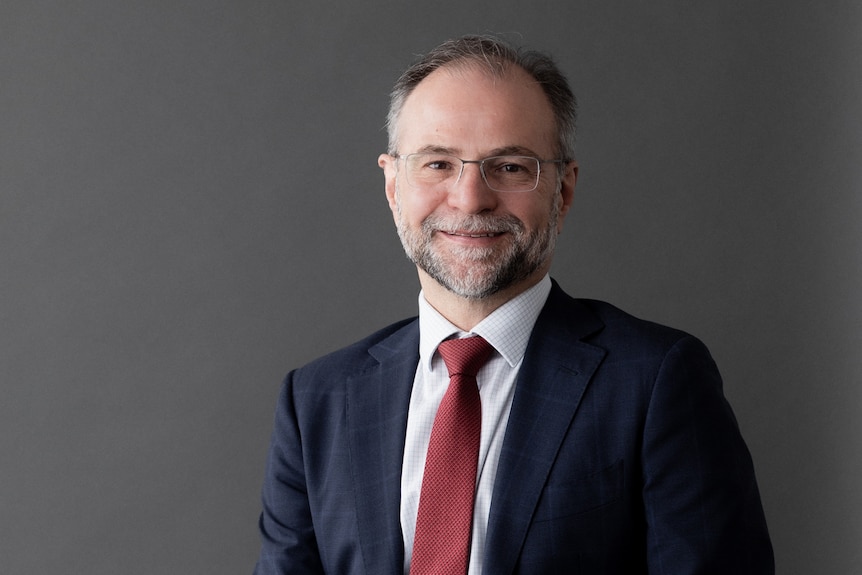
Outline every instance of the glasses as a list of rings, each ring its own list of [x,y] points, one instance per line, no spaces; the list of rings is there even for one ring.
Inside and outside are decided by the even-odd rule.
[[[481,160],[464,160],[451,155],[432,153],[415,153],[396,157],[404,159],[406,180],[411,187],[429,191],[451,187],[459,181],[464,169],[464,164],[478,164],[483,179],[490,189],[500,192],[531,192],[537,188],[541,173],[542,164],[553,163],[558,164],[567,162],[563,160],[542,160],[534,157],[510,155],[488,157]]]

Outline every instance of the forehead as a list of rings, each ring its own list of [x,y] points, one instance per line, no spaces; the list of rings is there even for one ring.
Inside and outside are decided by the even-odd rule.
[[[526,72],[519,67],[513,66],[498,74],[494,74],[478,65],[462,64],[446,66],[435,71],[420,82],[406,100],[397,121],[397,138],[402,154],[425,148],[443,148],[465,154],[478,154],[500,149],[523,148],[544,156],[552,154],[555,148],[556,130],[552,108],[541,86]]]

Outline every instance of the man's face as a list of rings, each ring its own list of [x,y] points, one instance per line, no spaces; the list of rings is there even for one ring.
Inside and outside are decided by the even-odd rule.
[[[577,168],[572,162],[560,178],[557,164],[543,164],[538,188],[530,192],[498,192],[491,190],[483,179],[477,164],[466,164],[458,182],[441,189],[412,188],[404,177],[405,160],[382,154],[379,163],[386,173],[386,193],[401,240],[408,257],[430,278],[457,295],[470,299],[484,298],[509,289],[519,292],[538,281],[549,269],[556,238],[572,200]],[[395,127],[400,156],[418,152],[442,152],[470,161],[497,155],[514,154],[547,159],[555,159],[556,128],[552,109],[540,87],[527,73],[515,67],[500,78],[492,78],[484,70],[461,65],[439,69],[423,80],[407,98]]]

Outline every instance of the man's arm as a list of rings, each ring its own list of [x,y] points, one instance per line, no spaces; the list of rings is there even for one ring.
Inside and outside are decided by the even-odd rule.
[[[642,451],[649,572],[663,574],[732,573],[736,575],[774,574],[774,561],[751,458],[741,436],[731,409],[723,395],[721,378],[713,361],[703,344],[694,338],[685,337],[666,354],[654,386],[647,415]]]
[[[298,425],[293,397],[293,374],[289,374],[282,387],[276,412],[274,429],[267,461],[262,497],[263,510],[259,522],[262,544],[261,552],[254,575],[311,575],[324,573],[319,555],[307,492],[302,450],[302,439]]]

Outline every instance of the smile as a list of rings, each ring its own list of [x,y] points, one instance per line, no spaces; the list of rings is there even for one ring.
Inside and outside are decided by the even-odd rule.
[[[487,237],[491,238],[495,237],[500,234],[495,232],[491,232],[476,234],[472,233],[454,232],[444,232],[448,235],[456,236],[460,237],[479,238]]]

